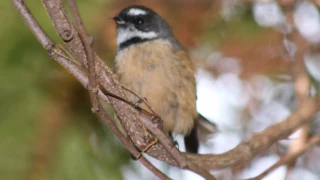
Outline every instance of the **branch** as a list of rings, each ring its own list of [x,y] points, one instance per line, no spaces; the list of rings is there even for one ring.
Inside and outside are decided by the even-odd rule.
[[[319,144],[320,142],[320,134],[317,135],[309,139],[308,142],[305,143],[303,147],[301,147],[297,150],[294,152],[290,153],[290,152],[281,158],[280,160],[265,171],[259,175],[253,178],[247,179],[250,180],[259,180],[261,179],[272,171],[281,166],[285,164],[287,164],[293,161],[304,153],[312,147]]]
[[[309,47],[308,43],[304,40],[298,31],[297,32],[296,26],[293,21],[294,17],[293,18],[294,11],[293,13],[293,8],[285,8],[284,11],[286,17],[285,26],[282,30],[283,38],[282,43],[283,41],[283,47],[286,53],[285,60],[289,61],[288,62],[290,73],[293,78],[295,87],[295,92],[297,99],[297,103],[301,102],[310,95],[311,81],[308,73],[305,66],[304,59],[304,54],[308,51]],[[302,147],[304,147],[307,142],[309,138],[309,134],[311,126],[311,123],[307,123],[300,128],[300,133],[298,138],[292,141],[288,150],[287,154],[294,153]],[[289,175],[295,165],[295,161],[291,161],[286,167],[287,170],[286,175],[287,177]],[[295,48],[292,47],[295,46]]]
[[[153,132],[156,136],[160,142],[170,154],[174,157],[176,161],[180,164],[181,168],[186,168],[187,166],[187,162],[184,156],[182,156],[180,152],[175,146],[171,139],[163,133],[159,127],[160,126],[162,125],[161,122],[157,122],[158,119],[154,119],[153,121],[150,121],[151,118],[146,116],[145,114],[141,114],[141,119],[144,124],[150,132]]]
[[[72,14],[75,21],[76,26],[79,32],[80,39],[83,44],[87,58],[86,60],[87,62],[89,74],[88,76],[89,78],[89,87],[88,87],[90,95],[91,102],[93,106],[93,112],[97,112],[101,109],[102,109],[98,99],[98,88],[96,78],[96,72],[95,68],[96,64],[94,56],[88,36],[84,26],[83,25],[81,18],[74,0],[69,0],[67,1],[71,9]]]
[[[285,120],[268,128],[263,131],[252,136],[247,142],[243,142],[233,149],[227,152],[220,154],[216,155],[208,154],[199,155],[187,153],[184,153],[188,160],[193,162],[194,164],[198,164],[204,168],[209,169],[221,169],[239,164],[250,160],[254,158],[257,154],[263,150],[268,148],[280,139],[286,138],[296,130],[303,125],[311,121],[315,113],[319,110],[320,102],[319,96],[316,98],[306,98],[304,102],[301,102],[298,108]]]

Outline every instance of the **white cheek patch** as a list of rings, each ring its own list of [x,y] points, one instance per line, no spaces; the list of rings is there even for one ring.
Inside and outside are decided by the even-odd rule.
[[[139,31],[136,29],[132,29],[134,30],[130,31],[127,29],[120,29],[118,30],[117,41],[118,45],[127,41],[135,37],[143,39],[152,39],[158,37],[158,34],[155,32],[145,32]]]
[[[133,8],[129,10],[127,14],[130,15],[134,16],[141,15],[146,15],[147,13],[145,10]]]

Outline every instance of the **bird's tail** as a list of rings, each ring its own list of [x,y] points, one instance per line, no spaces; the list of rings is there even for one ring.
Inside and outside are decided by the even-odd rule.
[[[206,118],[200,114],[199,115],[196,119],[195,124],[193,128],[190,133],[186,136],[185,136],[184,140],[186,149],[186,151],[192,153],[196,153],[198,152],[199,142],[206,142],[206,141],[214,136],[218,130],[216,124],[215,124],[211,122]]]

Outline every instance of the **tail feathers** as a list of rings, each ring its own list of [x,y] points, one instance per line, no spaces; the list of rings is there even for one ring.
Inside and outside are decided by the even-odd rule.
[[[198,130],[198,137],[200,142],[205,142],[212,138],[218,131],[218,129],[215,123],[210,122],[209,120],[200,114],[199,113],[198,119],[197,117],[196,122]]]
[[[212,138],[217,132],[218,130],[216,124],[213,123],[200,114],[199,115],[195,121],[196,122],[193,128],[190,133],[191,134],[186,135],[184,139],[186,151],[192,153],[198,153],[199,143],[200,142],[204,142],[208,141],[208,139]]]
[[[192,129],[190,133],[191,134],[186,135],[184,138],[185,145],[186,151],[192,153],[196,153],[198,152],[199,142],[198,135],[198,131],[197,124],[195,124],[195,125]]]

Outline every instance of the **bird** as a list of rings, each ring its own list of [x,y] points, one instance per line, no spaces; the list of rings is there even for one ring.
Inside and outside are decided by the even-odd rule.
[[[121,84],[125,87],[141,97],[146,98],[148,103],[161,118],[163,122],[163,132],[169,135],[176,134],[183,135],[187,152],[196,153],[198,152],[199,143],[197,121],[204,118],[197,112],[196,105],[196,91],[195,68],[185,49],[174,36],[170,26],[160,15],[151,9],[141,5],[133,5],[123,9],[113,18],[116,24],[117,38],[117,44],[118,46],[115,61],[114,70]],[[125,92],[126,96],[131,102],[139,102],[140,98],[129,92]],[[141,108],[148,109],[144,103],[138,103]]]

